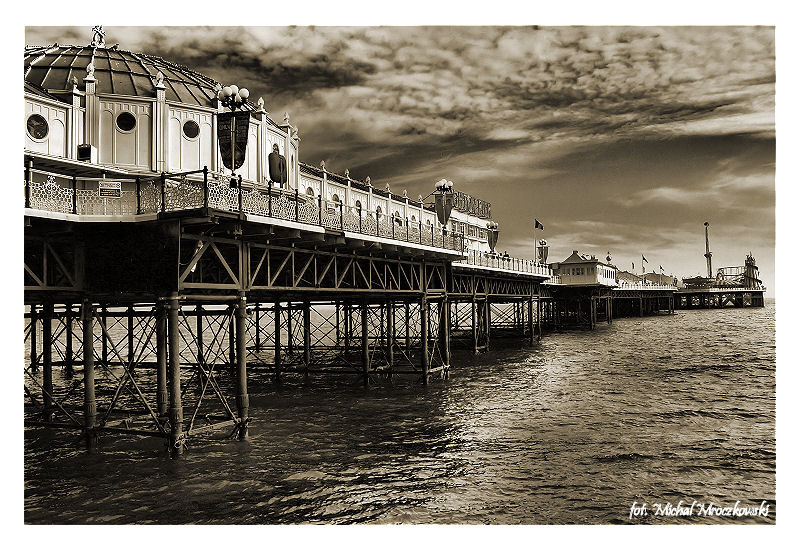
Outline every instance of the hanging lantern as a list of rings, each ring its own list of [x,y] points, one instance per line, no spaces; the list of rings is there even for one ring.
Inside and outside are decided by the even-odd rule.
[[[439,223],[443,226],[446,226],[450,216],[453,206],[453,182],[443,179],[436,183],[435,202],[435,209]]]

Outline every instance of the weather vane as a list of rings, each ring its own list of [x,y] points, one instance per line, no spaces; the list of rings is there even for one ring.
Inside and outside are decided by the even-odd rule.
[[[102,25],[92,27],[93,36],[91,46],[94,47],[105,47],[105,33],[103,29]]]

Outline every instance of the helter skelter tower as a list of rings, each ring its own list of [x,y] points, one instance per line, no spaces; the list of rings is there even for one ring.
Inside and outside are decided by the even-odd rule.
[[[709,279],[712,278],[712,267],[711,260],[712,254],[709,248],[709,240],[708,231],[709,223],[704,221],[705,231],[705,247],[706,251],[704,255],[706,259],[707,263],[707,276]]]

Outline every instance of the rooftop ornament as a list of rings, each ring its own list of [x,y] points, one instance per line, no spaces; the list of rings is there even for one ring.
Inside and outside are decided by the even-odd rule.
[[[103,29],[102,25],[92,27],[93,38],[90,46],[93,47],[105,47],[105,33]]]
[[[487,238],[490,250],[494,254],[499,234],[498,223],[491,221],[486,223],[487,231]]]
[[[453,195],[453,182],[445,179],[440,179],[435,185],[436,191],[434,192],[435,198],[435,208],[438,220],[441,226],[446,226],[450,216],[454,204]]]

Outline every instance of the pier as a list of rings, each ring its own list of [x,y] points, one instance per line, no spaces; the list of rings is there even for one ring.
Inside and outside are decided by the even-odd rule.
[[[82,432],[89,448],[111,433],[161,437],[172,455],[180,455],[191,438],[222,430],[246,439],[250,422],[248,382],[257,377],[278,382],[284,377],[344,376],[364,386],[401,377],[419,385],[447,378],[454,369],[453,350],[481,353],[503,338],[535,346],[549,330],[592,329],[617,317],[673,313],[677,308],[763,305],[763,287],[679,289],[674,285],[619,281],[614,264],[577,253],[556,264],[497,255],[498,224],[491,219],[491,204],[453,189],[453,182],[439,181],[429,196],[414,198],[357,178],[300,162],[300,134],[286,113],[282,124],[271,119],[262,102],[248,102],[248,94],[163,60],[94,44],[90,46],[53,46],[26,49],[26,142],[24,166],[25,423]],[[124,80],[112,64],[125,63]],[[63,370],[56,384],[53,369]]]

